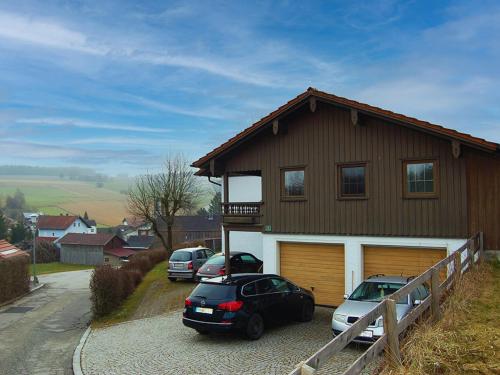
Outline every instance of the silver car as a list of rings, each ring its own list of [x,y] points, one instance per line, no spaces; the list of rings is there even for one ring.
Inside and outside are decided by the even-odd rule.
[[[338,335],[347,329],[361,317],[365,315],[386,297],[395,292],[412,280],[412,277],[391,276],[377,275],[370,277],[359,285],[350,296],[345,295],[345,302],[338,307],[334,312],[332,320],[332,328],[334,336]],[[397,302],[396,307],[398,321],[408,314],[412,309],[423,301],[429,294],[429,290],[425,285],[421,285],[411,293]],[[353,341],[361,343],[368,343],[376,341],[384,332],[382,315],[373,322]]]
[[[175,281],[178,279],[186,279],[197,280],[196,274],[198,270],[214,253],[211,249],[202,247],[196,247],[194,248],[186,248],[175,250],[172,254],[169,260],[168,273],[168,279],[171,281]]]

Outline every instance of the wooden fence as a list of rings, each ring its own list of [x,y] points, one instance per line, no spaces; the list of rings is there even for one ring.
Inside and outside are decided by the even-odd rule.
[[[440,302],[442,294],[458,283],[462,274],[475,264],[484,259],[483,236],[481,232],[468,239],[466,243],[447,257],[440,261],[397,291],[384,299],[368,313],[359,319],[346,330],[325,345],[305,361],[300,363],[289,375],[308,375],[313,374],[330,358],[342,350],[357,337],[374,321],[379,317],[383,315],[384,335],[374,342],[343,374],[359,374],[370,362],[376,358],[385,350],[386,359],[389,366],[395,367],[401,363],[399,344],[399,336],[426,311],[430,308],[432,320],[437,321],[440,317]],[[396,312],[396,301],[405,297],[423,283],[428,283],[430,287],[430,295],[407,315],[398,322]],[[440,276],[440,269],[447,268],[447,278],[441,283]]]

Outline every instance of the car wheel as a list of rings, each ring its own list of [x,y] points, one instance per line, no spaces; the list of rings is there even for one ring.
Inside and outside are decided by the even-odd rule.
[[[198,334],[203,335],[208,335],[209,333],[209,331],[205,330],[200,330],[196,329],[196,332],[197,330]]]
[[[246,329],[246,337],[251,340],[255,340],[259,339],[262,335],[264,330],[264,323],[263,319],[261,315],[256,313],[251,315],[248,321]]]
[[[312,320],[314,313],[314,305],[312,301],[308,299],[303,303],[299,319],[299,321],[304,322],[308,322]]]
[[[175,282],[177,279],[178,278],[172,277],[168,277],[168,278],[171,282]]]

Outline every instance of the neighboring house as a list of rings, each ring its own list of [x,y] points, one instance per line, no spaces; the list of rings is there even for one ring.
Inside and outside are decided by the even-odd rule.
[[[118,236],[113,234],[99,233],[91,235],[83,233],[67,233],[64,237],[60,238],[57,242],[61,249],[60,253],[61,263],[96,265],[100,265],[104,263],[111,263],[116,264],[115,258],[119,258],[127,253],[127,257],[131,254],[129,249],[122,249],[127,243]],[[117,249],[126,250],[126,252],[122,252],[118,255]]]
[[[24,212],[23,214],[24,220],[24,224],[28,226],[31,226],[36,224],[39,216],[42,214],[40,213]]]
[[[120,266],[132,256],[137,252],[131,249],[125,248],[113,248],[115,249],[104,250],[104,260],[103,264],[108,264],[114,266]]]
[[[344,293],[350,293],[363,279],[372,274],[413,275],[421,272],[459,247],[478,230],[484,232],[485,248],[500,249],[500,146],[496,143],[399,114],[309,88],[304,92],[195,162],[193,166],[199,168],[198,175],[223,178],[223,209],[224,247],[253,253],[264,261],[264,272],[280,274],[315,292],[317,304],[340,305]]]
[[[68,233],[79,233],[94,234],[96,233],[95,226],[93,228],[86,220],[79,216],[61,215],[39,215],[37,223],[38,235],[38,239],[42,238],[48,241],[54,241],[62,237]]]
[[[123,218],[121,225],[116,227],[116,233],[126,240],[128,240],[129,236],[148,236],[153,234],[152,228],[151,224],[144,221],[144,220],[133,217]]]
[[[185,242],[211,240],[216,240],[221,238],[221,215],[208,216],[197,215],[193,216],[175,216],[174,223],[172,230],[173,245]],[[159,231],[166,234],[167,232],[167,228],[165,222],[160,219],[158,223]]]
[[[155,236],[141,235],[134,235],[132,236],[128,236],[127,243],[128,244],[123,247],[127,249],[140,250],[149,250],[153,245],[155,241]]]
[[[80,218],[86,223],[86,224],[90,229],[90,233],[97,233],[97,225],[95,220],[91,219],[86,219],[83,217]]]
[[[15,246],[4,240],[0,240],[0,260],[5,259],[21,256],[29,257],[28,253],[20,249]]]

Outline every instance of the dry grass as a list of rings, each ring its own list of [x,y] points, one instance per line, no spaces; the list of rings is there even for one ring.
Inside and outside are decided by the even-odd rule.
[[[474,270],[465,274],[460,284],[444,303],[442,320],[434,325],[425,322],[418,325],[402,344],[403,365],[395,370],[384,370],[381,374],[388,375],[413,374],[417,375],[430,374],[500,374],[500,271],[500,265],[487,263]]]
[[[130,216],[126,208],[125,198],[118,196],[119,199],[101,200],[96,199],[94,200],[89,200],[77,201],[60,204],[60,207],[66,211],[77,214],[87,211],[90,217],[95,220],[100,224],[111,226],[118,225],[124,217]]]
[[[194,283],[186,281],[170,282],[167,277],[167,268],[168,262],[164,261],[155,266],[144,278],[142,282],[117,310],[106,316],[93,321],[92,328],[100,328],[132,320],[156,316],[165,313],[182,308],[186,297],[190,294],[195,285]]]

